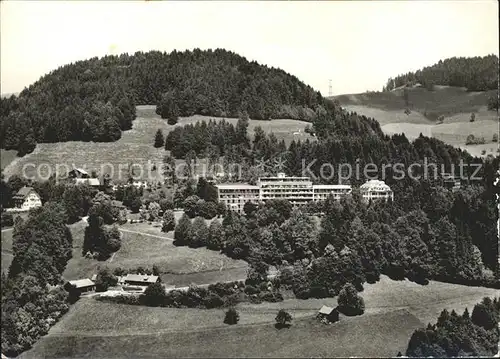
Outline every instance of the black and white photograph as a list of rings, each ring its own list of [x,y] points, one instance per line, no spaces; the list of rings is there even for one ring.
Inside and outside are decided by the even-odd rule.
[[[500,357],[500,231],[499,4],[496,0],[291,1],[0,0],[0,85],[1,359],[309,358],[411,358]]]

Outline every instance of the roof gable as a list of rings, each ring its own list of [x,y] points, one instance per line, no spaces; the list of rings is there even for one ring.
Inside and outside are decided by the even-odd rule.
[[[29,194],[33,192],[38,196],[38,193],[31,187],[23,187],[14,195],[14,199],[18,200],[21,199],[25,199]]]

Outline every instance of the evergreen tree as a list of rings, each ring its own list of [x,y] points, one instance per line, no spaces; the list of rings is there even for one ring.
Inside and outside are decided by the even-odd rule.
[[[164,139],[163,133],[161,129],[158,129],[155,135],[154,146],[155,148],[159,148],[163,147],[165,142]]]

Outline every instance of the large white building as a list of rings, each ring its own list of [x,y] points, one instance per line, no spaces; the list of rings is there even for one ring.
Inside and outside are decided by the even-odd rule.
[[[390,199],[393,200],[394,196],[393,192],[389,186],[383,181],[379,180],[370,180],[360,186],[360,192],[364,200],[368,202],[371,200],[384,200],[386,201]]]
[[[246,202],[254,202],[252,203],[264,202],[271,199],[285,199],[291,202],[292,206],[301,206],[311,201],[320,201],[325,200],[329,195],[333,195],[337,200],[344,196],[350,194],[352,190],[350,185],[313,185],[312,181],[307,177],[287,177],[284,173],[280,173],[275,177],[267,177],[259,178],[256,185],[243,184],[239,183],[231,184],[220,184],[216,185],[218,193],[218,200],[226,205],[226,208],[241,213]]]

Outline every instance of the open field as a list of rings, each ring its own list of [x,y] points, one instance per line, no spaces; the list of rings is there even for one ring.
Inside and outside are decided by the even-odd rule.
[[[165,135],[177,126],[181,126],[203,120],[208,121],[211,117],[197,115],[186,118],[181,118],[178,124],[172,126],[155,114],[155,106],[138,106],[136,119],[133,123],[133,128],[122,133],[122,138],[116,142],[102,143],[75,141],[60,143],[42,143],[37,145],[33,153],[20,158],[13,162],[4,169],[4,173],[7,178],[14,174],[21,174],[26,164],[26,175],[35,178],[48,178],[48,173],[55,173],[57,164],[70,166],[69,168],[78,167],[103,173],[109,173],[115,179],[121,178],[126,180],[128,176],[127,165],[132,164],[142,164],[146,175],[149,169],[148,162],[161,164],[166,153],[162,148],[158,149],[153,147],[154,136],[158,128],[162,129]],[[256,126],[261,126],[265,132],[273,132],[279,140],[283,139],[287,142],[296,139],[314,138],[304,132],[307,122],[284,119],[279,120],[265,121],[250,120],[249,132],[252,136]],[[159,175],[155,171],[150,171],[153,179]],[[38,174],[35,167],[44,164]],[[236,124],[237,119],[225,119],[230,122]],[[61,167],[58,172],[65,173],[65,168]],[[2,156],[10,157],[10,153],[3,154],[2,150]],[[218,121],[222,118],[213,118]]]
[[[106,261],[99,261],[82,257],[82,249],[84,234],[85,222],[81,221],[70,226],[73,234],[73,256],[70,260],[63,275],[68,280],[90,277],[97,272],[99,266],[112,268],[134,269],[141,266],[150,268],[156,264],[162,273],[162,281],[167,284],[172,284],[178,286],[187,286],[191,284],[203,284],[221,281],[238,280],[246,278],[247,262],[233,260],[217,252],[202,248],[193,249],[186,247],[175,247],[172,241],[173,233],[162,233],[160,229],[144,223],[140,224],[130,224],[118,227],[122,230],[122,247]]]
[[[141,358],[164,357],[261,357],[394,356],[399,351],[404,352],[411,334],[416,329],[424,326],[430,321],[434,322],[442,309],[455,309],[459,313],[481,300],[483,296],[496,294],[496,290],[434,282],[424,287],[407,281],[394,281],[382,276],[381,282],[371,285],[367,284],[363,293],[367,309],[365,315],[358,317],[341,317],[340,322],[327,326],[316,322],[313,317],[322,304],[336,306],[336,298],[300,300],[287,298],[284,302],[256,304],[242,303],[236,305],[241,317],[240,322],[234,326],[223,325],[223,310],[182,309],[141,307],[98,302],[91,299],[82,299],[50,330],[49,334],[36,343],[33,349],[23,354],[22,358],[120,357]],[[286,308],[294,317],[292,328],[279,330],[274,328],[274,318],[279,308]]]
[[[17,158],[17,151],[13,150],[7,150],[1,149],[0,152],[0,167],[3,171],[3,169]]]
[[[211,281],[217,282],[224,272],[228,270],[239,276],[233,280],[246,278],[246,262],[233,260],[217,252],[202,248],[193,249],[186,247],[178,247],[174,246],[171,239],[164,239],[133,233],[123,232],[122,248],[114,255],[113,261],[109,263],[109,267],[136,268],[139,266],[146,266],[151,267],[155,263],[163,274],[161,280],[168,284],[178,284],[188,285],[192,283],[199,284],[206,283],[206,273],[214,273],[215,278]],[[175,280],[179,275],[189,281],[179,280]]]
[[[497,155],[497,143],[492,142],[492,135],[499,132],[497,111],[489,111],[486,106],[487,101],[492,92],[467,92],[466,89],[441,86],[436,86],[435,91],[428,91],[422,88],[409,89],[409,97],[411,113],[407,116],[404,112],[406,107],[403,97],[402,89],[390,92],[343,95],[336,97],[345,109],[376,119],[380,124],[383,131],[388,134],[403,133],[410,139],[418,137],[421,133],[426,136],[437,138],[451,145],[467,150],[473,156],[483,156],[482,151],[486,151],[485,155]],[[465,145],[467,136],[472,134],[476,137],[484,137],[487,142],[483,145]],[[440,115],[444,116],[444,122],[438,125],[435,120]],[[475,121],[469,123],[471,112],[475,112]]]
[[[476,112],[486,105],[490,96],[493,95],[494,91],[478,92],[467,92],[465,88],[452,87],[446,86],[436,86],[432,92],[424,88],[407,88],[409,108],[413,111],[417,111],[425,115],[431,120],[435,120],[439,116],[452,117],[456,114]],[[407,106],[403,94],[403,89],[396,89],[398,90],[387,92],[369,92],[365,93],[340,95],[335,97],[343,106],[355,105],[366,106],[387,111],[393,111],[404,110]]]

